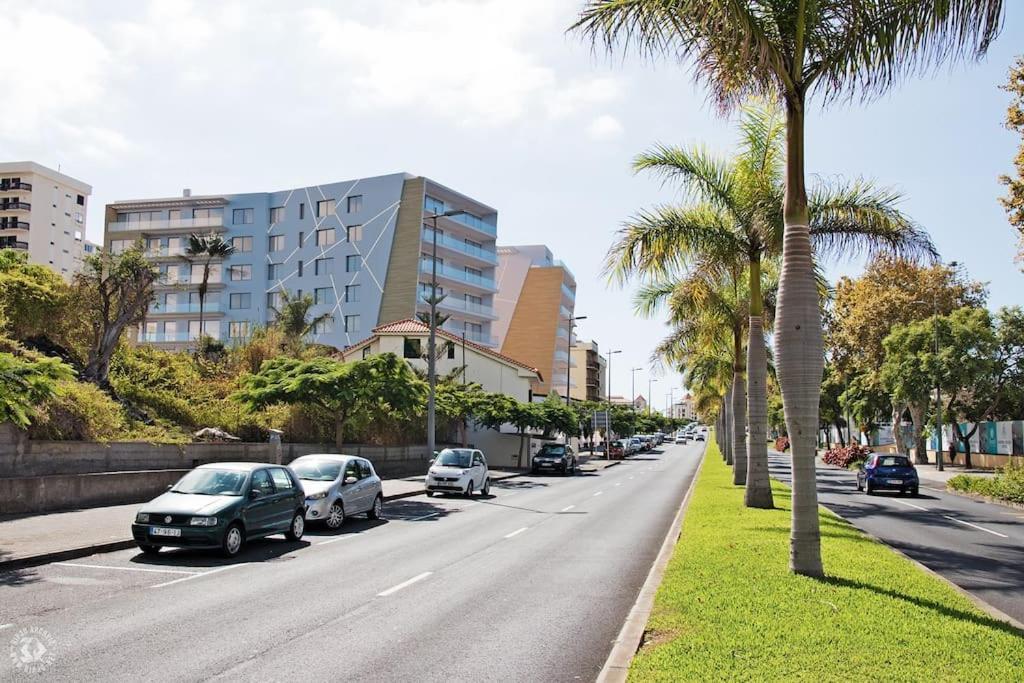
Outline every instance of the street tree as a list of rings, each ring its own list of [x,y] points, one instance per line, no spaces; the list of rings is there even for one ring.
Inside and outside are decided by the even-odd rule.
[[[52,337],[56,328],[63,319],[63,312],[68,303],[70,290],[63,278],[53,270],[43,265],[28,263],[27,252],[11,249],[0,249],[0,312],[5,322],[0,330],[15,340],[24,341],[37,336]]]
[[[1017,257],[1018,263],[1024,263],[1024,57],[1018,57],[1009,72],[1008,81],[1002,88],[1011,94],[1012,98],[1007,111],[1006,122],[1007,128],[1021,136],[1021,141],[1013,161],[1014,167],[1014,176],[1002,175],[1000,180],[1008,189],[1008,194],[1000,200],[1007,213],[1009,221],[1018,233],[1018,250]]]
[[[443,379],[437,383],[436,396],[436,407],[438,415],[458,430],[461,445],[465,448],[468,444],[468,423],[480,415],[490,396],[478,383],[464,384],[460,381],[455,381],[451,379]]]
[[[205,235],[194,233],[189,235],[188,244],[181,258],[192,266],[199,264],[202,269],[202,274],[197,291],[199,299],[199,336],[205,335],[204,317],[205,300],[208,292],[211,267],[215,261],[222,261],[234,253],[235,247],[220,235],[215,233]]]
[[[297,355],[300,351],[306,338],[323,322],[331,318],[331,314],[327,312],[314,316],[309,313],[315,304],[313,296],[308,293],[297,295],[282,287],[278,290],[280,297],[280,303],[276,306],[270,306],[269,310],[274,314],[274,325],[280,329],[285,339],[285,343],[292,354]]]

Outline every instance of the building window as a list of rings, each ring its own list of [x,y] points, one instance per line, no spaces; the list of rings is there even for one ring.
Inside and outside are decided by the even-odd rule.
[[[76,199],[77,204],[81,206],[84,206],[85,202],[85,200],[84,196],[79,194]]]
[[[282,293],[278,291],[267,292],[267,306],[268,310],[278,310],[283,300]]]
[[[280,272],[282,264],[276,263],[267,263],[267,276],[268,280],[275,280],[280,278]]]
[[[82,213],[80,212],[75,212],[74,217],[76,223],[80,224],[84,223],[84,217]]]
[[[305,215],[305,204],[300,202],[299,207],[299,219],[304,219]]]
[[[181,221],[182,217],[182,213],[180,209],[172,209],[168,211],[168,216],[169,220],[172,224],[175,222]]]
[[[360,301],[360,285],[346,285],[344,295],[346,303],[356,303]]]
[[[344,331],[347,333],[358,333],[360,330],[360,315],[346,315],[344,318]]]
[[[447,359],[455,359],[455,344],[449,341],[447,344]]]
[[[284,222],[285,218],[285,207],[271,207],[269,214],[269,220],[272,224]]]
[[[249,321],[231,321],[229,324],[228,334],[229,338],[236,339],[245,338],[249,336]]]
[[[465,268],[465,273],[473,278],[478,278],[482,277],[482,271],[478,269],[467,266]]]
[[[319,288],[315,288],[314,293],[314,303],[320,305],[329,305],[334,303],[334,293],[332,288],[326,287]]]
[[[304,243],[304,232],[299,230],[298,235],[298,241],[297,245],[300,249],[303,247]]]
[[[362,240],[363,236],[363,225],[353,225],[346,228],[347,240],[349,242],[357,242]]]
[[[323,258],[315,259],[315,275],[322,275],[326,274],[333,269],[333,263],[334,259],[331,257],[327,257]]]
[[[421,352],[421,340],[418,338],[413,338],[405,337],[403,340],[403,357],[407,359],[419,359],[422,357]]]
[[[318,218],[323,218],[332,214],[335,212],[336,203],[334,199],[330,199],[326,200],[317,201],[316,209]]]
[[[362,210],[363,200],[363,195],[354,195],[347,198],[347,214],[356,213]]]
[[[273,253],[283,251],[285,248],[285,235],[273,235],[268,238],[268,251]]]
[[[243,236],[239,237],[234,237],[231,239],[231,243],[234,248],[235,252],[243,253],[246,252],[251,252],[253,248],[253,238],[250,236]]]
[[[420,282],[420,289],[421,297],[425,299],[430,299],[432,292],[432,288],[430,283],[426,283]],[[436,288],[437,294],[439,297],[444,295],[444,287],[439,285]]]
[[[336,231],[333,227],[328,229],[316,230],[316,245],[322,247],[335,243],[336,239]]]
[[[441,214],[445,212],[446,208],[444,202],[428,195],[425,195],[424,208],[434,214]]]
[[[245,208],[241,209],[233,209],[233,224],[252,224],[254,221],[254,209],[250,208]]]
[[[363,348],[362,353],[362,359],[366,359],[370,357],[371,353],[371,349],[370,345],[368,345]]]
[[[346,272],[357,272],[361,270],[361,258],[357,255],[350,255],[346,257]]]
[[[230,309],[249,309],[251,306],[251,293],[231,293],[229,299],[229,305]]]
[[[313,329],[313,333],[317,335],[331,333],[334,329],[334,316],[328,316],[328,317],[317,320],[314,325]],[[356,317],[354,316],[346,316],[346,325],[347,327],[349,317]]]
[[[300,277],[303,275],[303,269],[304,265],[302,260],[298,260],[297,263],[297,276]]]
[[[251,280],[252,276],[252,265],[234,265],[229,267],[230,281],[244,281]]]

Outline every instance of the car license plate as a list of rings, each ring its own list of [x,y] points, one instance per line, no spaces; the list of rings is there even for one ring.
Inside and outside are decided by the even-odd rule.
[[[151,527],[150,530],[150,535],[154,536],[175,537],[181,537],[181,530],[177,528]]]
[[[888,479],[887,478],[886,483],[891,484],[903,484],[903,480],[897,479]]]

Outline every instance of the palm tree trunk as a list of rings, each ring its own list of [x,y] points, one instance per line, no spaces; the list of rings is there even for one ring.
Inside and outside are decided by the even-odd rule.
[[[754,316],[755,306],[752,305],[752,314],[749,319],[749,334],[747,354],[748,410],[749,429],[746,486],[744,501],[747,507],[768,509],[773,507],[773,499],[768,472],[767,439],[767,356],[760,312]],[[752,288],[751,302],[757,302],[760,297],[754,297]]]
[[[821,555],[815,465],[820,393],[824,362],[824,354],[819,302],[809,231],[809,216],[805,183],[804,154],[804,101],[801,92],[788,94],[786,103],[787,125],[786,188],[784,207],[784,232],[782,269],[779,287],[775,334],[777,372],[792,451],[793,505],[790,556],[790,569],[799,575],[823,576]]]
[[[738,327],[734,332],[734,364],[732,401],[734,421],[733,426],[733,485],[745,485],[747,472],[746,417],[746,406],[747,400],[743,370],[742,332]]]
[[[723,459],[727,465],[732,466],[733,462],[733,451],[732,447],[733,439],[733,398],[734,390],[732,386],[726,393],[725,408],[725,423],[723,433],[725,444],[725,448],[723,452]]]

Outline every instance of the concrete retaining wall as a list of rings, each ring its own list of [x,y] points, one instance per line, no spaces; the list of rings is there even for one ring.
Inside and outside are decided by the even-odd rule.
[[[188,470],[154,470],[144,471],[59,475],[32,477],[0,478],[0,514],[22,514],[142,502],[153,498],[179,479]]]

